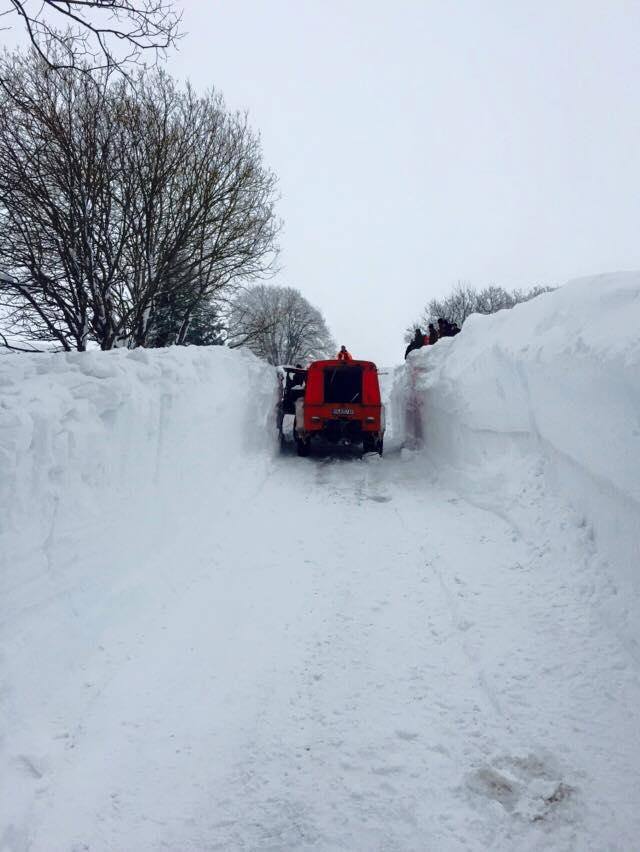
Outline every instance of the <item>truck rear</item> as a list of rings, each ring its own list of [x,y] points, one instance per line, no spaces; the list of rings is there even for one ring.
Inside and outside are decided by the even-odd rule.
[[[323,440],[334,444],[361,445],[364,452],[377,452],[382,456],[385,425],[385,412],[381,401],[377,367],[373,362],[359,361],[324,360],[314,362],[307,368],[304,392],[296,401],[294,435],[299,455],[308,455],[313,442]]]

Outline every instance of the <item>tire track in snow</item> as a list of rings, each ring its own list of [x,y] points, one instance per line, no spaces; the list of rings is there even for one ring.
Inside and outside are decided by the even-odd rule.
[[[570,822],[553,816],[569,812],[572,799],[555,801],[557,773],[542,747],[556,742],[549,727],[559,716],[555,708],[533,698],[528,670],[540,665],[548,646],[534,647],[546,625],[543,603],[548,591],[531,597],[530,551],[502,520],[439,491],[413,466],[394,456],[381,460],[320,460],[289,457],[240,472],[242,487],[228,488],[224,515],[213,519],[204,500],[189,503],[175,539],[159,533],[147,563],[135,569],[139,583],[155,581],[144,623],[122,622],[112,627],[112,646],[130,649],[88,708],[73,749],[44,784],[48,786],[32,814],[33,850],[46,850],[51,836],[95,848],[178,849],[458,849],[569,848]],[[549,805],[537,806],[537,782],[544,783]],[[545,820],[554,820],[553,843],[545,845]]]
[[[476,667],[478,682],[497,714],[505,716],[494,688],[489,685],[485,671],[478,654],[473,651],[470,640],[462,638],[462,648],[470,663]],[[459,605],[450,587],[446,581],[441,570],[431,565],[437,577],[450,613],[453,625],[461,634],[466,632],[473,627],[472,623],[461,616]],[[454,582],[461,583],[458,577],[454,575]]]

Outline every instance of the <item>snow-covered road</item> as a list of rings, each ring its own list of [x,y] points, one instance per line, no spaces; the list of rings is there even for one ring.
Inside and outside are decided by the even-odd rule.
[[[384,458],[275,456],[275,372],[246,352],[204,347],[18,356],[0,359],[0,852],[198,852],[202,850],[509,851],[626,852],[640,848],[640,344],[640,273],[589,278],[492,317],[470,317],[461,335],[411,354],[405,366],[384,375],[391,440]]]
[[[414,850],[633,849],[640,834],[638,740],[640,728],[639,660],[591,605],[600,583],[589,560],[589,532],[560,512],[555,518],[544,492],[526,494],[535,527],[525,528],[504,503],[466,499],[435,478],[418,456],[395,451],[380,459],[247,456],[244,470],[227,470],[214,487],[225,496],[223,512],[186,488],[169,526],[162,515],[137,516],[73,529],[53,526],[41,574],[30,579],[39,596],[15,590],[14,622],[5,627],[5,662],[26,667],[34,648],[74,660],[51,684],[33,683],[26,713],[13,719],[8,778],[12,793],[1,808],[6,821],[0,847],[4,850],[275,850]],[[76,580],[47,598],[47,572],[58,576],[80,558],[91,570],[70,572]],[[74,652],[58,647],[58,621]],[[112,541],[121,542],[114,576]]]

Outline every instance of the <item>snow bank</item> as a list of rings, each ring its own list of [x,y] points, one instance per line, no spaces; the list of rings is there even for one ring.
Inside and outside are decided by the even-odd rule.
[[[273,408],[270,390],[276,386],[272,371],[250,355],[215,347],[56,354],[22,355],[0,359],[0,534],[6,542],[15,532],[23,541],[28,531],[34,546],[45,540],[53,522],[97,514],[133,502],[152,500],[159,493],[158,480],[162,476],[168,491],[178,498],[182,483],[195,481],[183,467],[187,463],[198,465],[205,447],[224,444],[224,452],[207,455],[209,467],[196,478],[203,488],[214,485],[222,467],[227,468],[249,447],[264,447],[274,436],[268,419]]]
[[[270,449],[275,450],[275,372],[248,353],[196,347],[154,351],[145,350],[62,354],[17,355],[0,360],[0,765],[13,767],[10,796],[0,796],[0,848],[24,848],[2,834],[7,825],[28,824],[33,783],[48,773],[53,740],[68,745],[74,733],[65,723],[74,707],[82,719],[100,682],[104,685],[131,652],[137,632],[167,595],[178,597],[187,577],[201,570],[196,542],[206,531],[226,529],[230,490],[241,479],[248,492],[270,466]],[[104,652],[111,635],[126,627],[129,632],[117,663]],[[212,534],[212,549],[222,532]]]
[[[574,280],[556,291],[492,316],[471,316],[459,336],[411,354],[406,365],[398,369],[392,396],[395,433],[403,436],[408,445],[419,443],[437,470],[446,471],[485,493],[486,502],[501,502],[508,508],[537,477],[573,508],[575,521],[589,530],[594,553],[611,570],[619,601],[617,616],[637,607],[640,599],[640,299],[640,273],[618,273]],[[637,620],[626,625],[637,634]]]

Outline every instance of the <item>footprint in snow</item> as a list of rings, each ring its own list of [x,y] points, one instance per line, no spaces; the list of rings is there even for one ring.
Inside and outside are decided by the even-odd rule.
[[[417,732],[400,729],[395,731],[397,737],[402,740],[407,741],[415,741],[420,736]]]
[[[529,822],[538,822],[549,818],[571,798],[574,792],[573,788],[563,781],[559,773],[553,766],[532,754],[522,756],[514,756],[506,755],[495,758],[467,775],[465,781],[467,789],[475,796],[495,801],[502,805],[507,812]]]
[[[380,766],[372,767],[371,771],[373,774],[383,776],[389,776],[399,774],[404,772],[404,766],[400,765],[384,765]]]
[[[42,779],[45,773],[45,768],[42,762],[37,758],[29,755],[21,754],[16,757],[15,762],[19,770],[24,774],[35,779]]]

